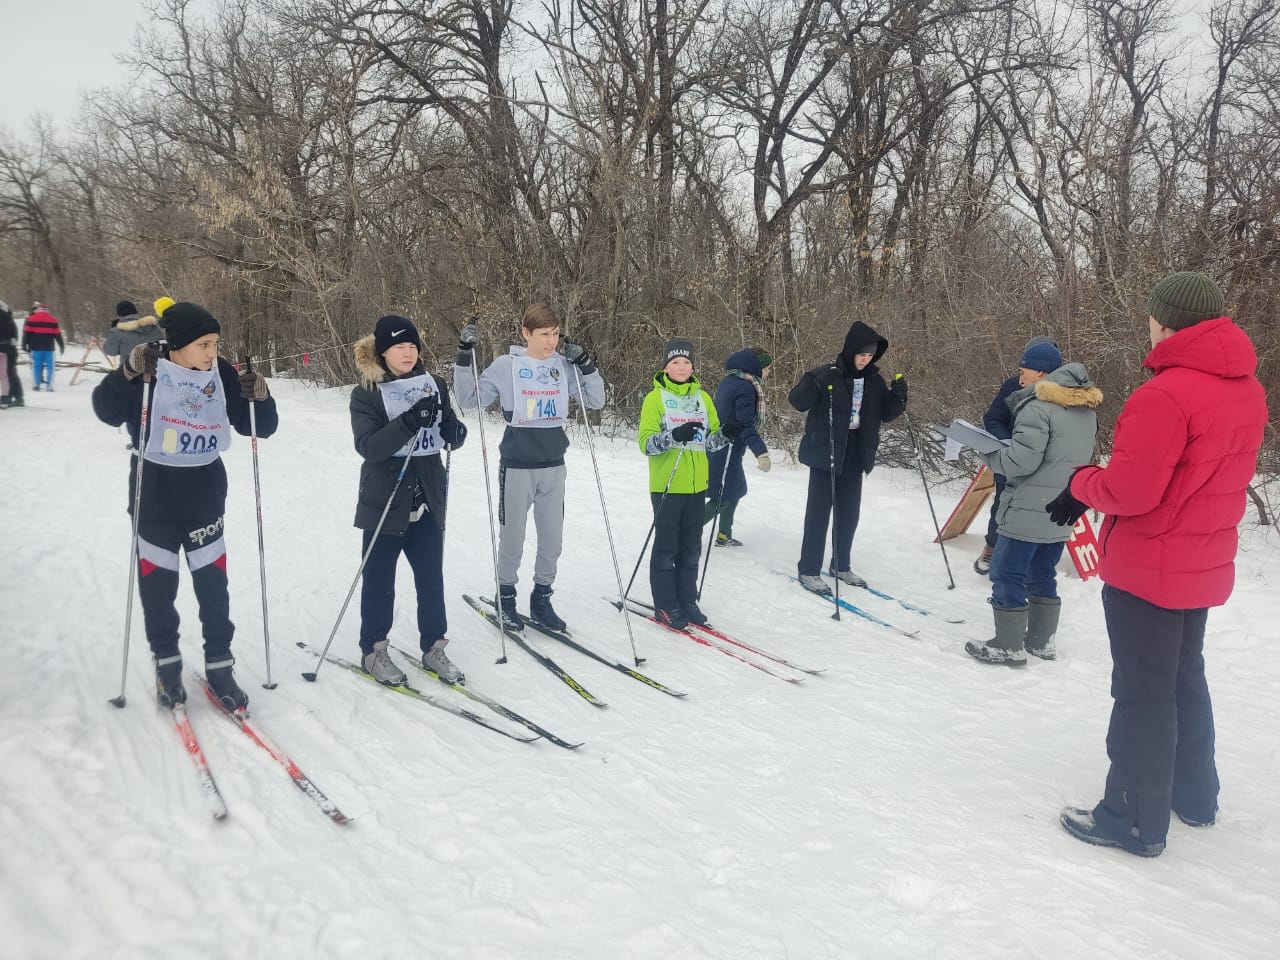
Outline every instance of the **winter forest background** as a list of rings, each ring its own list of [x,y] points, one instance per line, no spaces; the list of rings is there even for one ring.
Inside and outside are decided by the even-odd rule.
[[[725,355],[748,343],[775,355],[778,384],[834,354],[851,319],[865,319],[892,340],[884,371],[908,375],[917,420],[979,414],[1031,335],[1053,333],[1069,357],[1085,362],[1107,396],[1099,441],[1104,453],[1116,411],[1144,375],[1146,292],[1169,269],[1207,270],[1225,289],[1230,312],[1253,337],[1276,414],[1280,370],[1280,0],[1223,0],[1192,14],[1173,0],[243,0],[217,3],[159,0],[129,53],[133,82],[88,96],[75,122],[0,132],[0,276],[15,307],[43,298],[73,336],[103,332],[118,298],[146,301],[163,293],[207,304],[223,321],[228,355],[266,357],[331,385],[353,380],[349,345],[387,311],[418,318],[436,369],[445,368],[464,317],[480,312],[489,350],[503,350],[527,301],[544,300],[561,310],[567,331],[601,357],[618,426],[634,418],[664,338],[692,336],[711,380]],[[1280,473],[1280,441],[1272,423],[1260,468]],[[765,428],[781,438],[796,426],[776,401]]]

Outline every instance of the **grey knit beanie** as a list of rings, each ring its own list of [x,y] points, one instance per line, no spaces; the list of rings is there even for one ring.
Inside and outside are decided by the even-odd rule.
[[[1182,271],[1174,273],[1161,280],[1151,291],[1148,306],[1149,314],[1162,326],[1175,330],[1181,330],[1203,321],[1216,318],[1224,315],[1224,295],[1213,279],[1202,273]]]

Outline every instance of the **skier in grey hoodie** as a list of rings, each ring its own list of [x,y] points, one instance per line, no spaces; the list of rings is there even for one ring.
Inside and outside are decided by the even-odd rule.
[[[526,347],[513,346],[478,375],[479,398],[471,365],[479,333],[475,323],[469,323],[461,332],[454,374],[455,397],[459,408],[486,407],[499,400],[508,424],[500,444],[498,581],[503,617],[513,630],[523,628],[516,607],[516,588],[529,510],[533,509],[537,543],[530,608],[531,618],[554,630],[565,630],[566,624],[554,611],[550,599],[562,548],[566,475],[564,456],[569,441],[564,429],[570,396],[588,409],[601,409],[605,401],[605,385],[585,348],[565,340],[563,354],[555,352],[560,340],[560,319],[549,307],[536,303],[525,309],[521,330]],[[577,376],[569,370],[565,362],[578,366]]]
[[[153,315],[139,316],[136,306],[131,301],[123,300],[118,303],[115,309],[116,317],[108,334],[104,346],[104,353],[109,357],[127,357],[135,346],[162,339],[164,335],[159,326],[159,322]]]

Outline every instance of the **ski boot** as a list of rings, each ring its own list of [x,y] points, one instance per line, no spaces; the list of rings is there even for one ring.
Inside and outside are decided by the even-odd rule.
[[[435,673],[440,680],[448,684],[465,684],[465,675],[447,656],[445,649],[449,642],[447,638],[442,637],[434,641],[422,654],[422,663],[425,668]]]
[[[384,639],[374,642],[371,650],[362,657],[361,665],[366,672],[380,683],[390,686],[397,686],[407,682],[407,678],[403,671],[392,661],[387,651],[389,640]]]
[[[157,696],[160,706],[170,708],[186,702],[187,697],[182,678],[182,656],[179,654],[155,659]]]
[[[516,608],[516,589],[514,585],[501,584],[500,588],[499,599],[504,625],[507,630],[522,632],[524,627],[523,621]]]
[[[532,619],[555,631],[563,632],[568,624],[558,616],[551,603],[550,599],[553,591],[550,585],[537,584],[533,589],[530,600],[530,615]]]
[[[229,657],[213,662],[206,661],[206,675],[209,687],[226,710],[244,712],[248,705],[248,696],[237,684],[233,674],[234,658]]]

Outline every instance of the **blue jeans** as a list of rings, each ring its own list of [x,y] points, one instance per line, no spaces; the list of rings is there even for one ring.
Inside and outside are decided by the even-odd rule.
[[[55,367],[53,350],[40,350],[31,352],[34,382],[38,387],[42,382],[51,388],[53,375]],[[42,370],[44,374],[42,379]]]
[[[992,583],[992,605],[998,608],[1011,609],[1027,606],[1028,595],[1044,598],[1056,598],[1056,566],[1065,548],[1065,542],[1045,543],[1027,542],[999,535],[992,558],[989,576]]]

